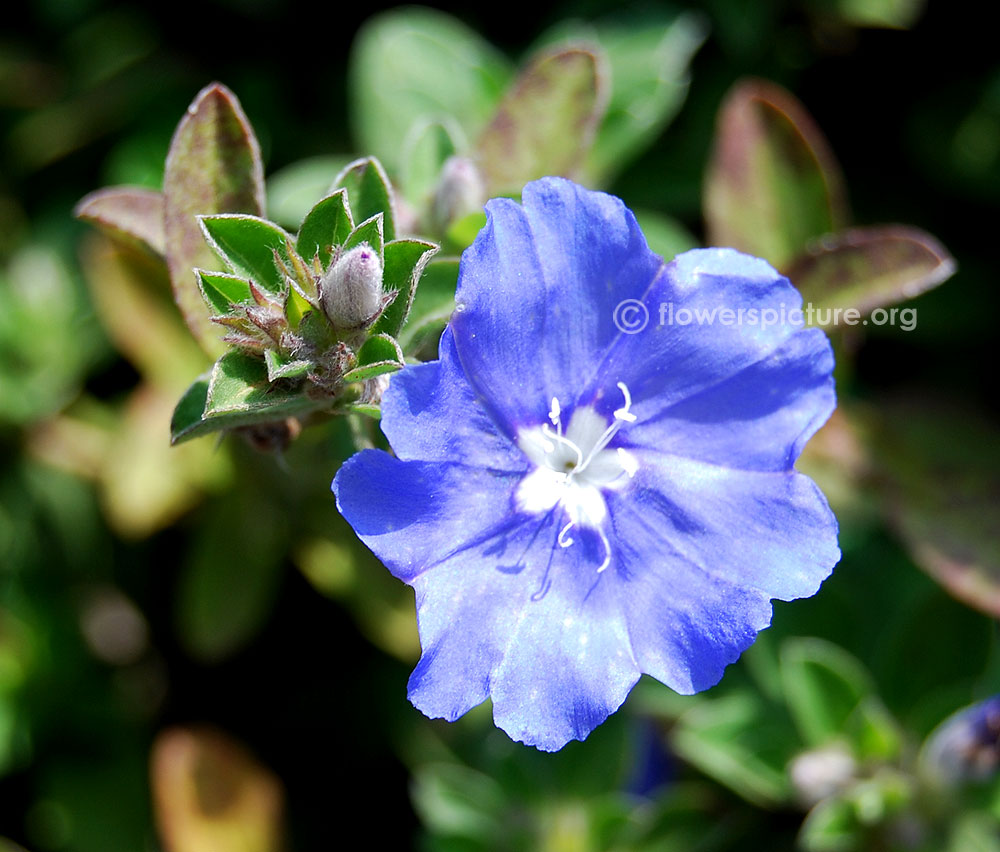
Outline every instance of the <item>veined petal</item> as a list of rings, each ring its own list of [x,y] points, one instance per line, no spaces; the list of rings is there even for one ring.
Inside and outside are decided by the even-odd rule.
[[[439,461],[504,471],[525,471],[528,463],[524,455],[494,424],[484,403],[466,377],[456,352],[452,330],[447,328],[441,338],[438,361],[411,366],[391,376],[389,387],[383,396],[381,427],[398,458],[405,460]]]
[[[610,493],[608,499],[616,541],[645,541],[649,554],[665,547],[725,584],[756,591],[770,598],[788,600],[813,595],[841,556],[837,543],[838,526],[824,496],[808,477],[794,472],[742,471],[647,450],[634,450],[640,467],[627,493]]]
[[[520,205],[509,199],[494,199],[487,204],[488,223],[462,257],[457,300],[459,307],[452,321],[458,352],[470,381],[488,402],[510,436],[520,425],[545,422],[551,398],[558,397],[568,406],[587,386],[617,334],[613,308],[623,299],[646,292],[662,268],[662,260],[650,250],[631,212],[615,197],[587,190],[562,178],[546,178],[526,185]]]
[[[824,333],[817,329],[803,329],[790,336],[764,358],[745,367],[727,379],[662,410],[654,417],[636,422],[623,437],[626,444],[738,469],[769,471],[790,470],[808,440],[829,417],[836,405],[832,374],[833,351]]]
[[[410,582],[421,573],[461,551],[496,535],[517,522],[511,515],[512,492],[518,481],[517,476],[479,468],[433,462],[401,461],[380,450],[364,450],[346,461],[332,482],[338,508],[360,538],[399,579]]]
[[[790,337],[802,331],[801,296],[788,281],[763,260],[728,249],[697,249],[678,255],[643,293],[632,294],[644,304],[650,320],[644,329],[633,334],[619,333],[611,343],[597,374],[581,400],[608,412],[618,401],[613,391],[616,381],[626,382],[631,392],[638,422],[653,422],[665,409],[716,386],[776,352]]]
[[[423,656],[409,681],[410,699],[425,715],[453,720],[490,696],[493,700],[494,721],[514,739],[544,750],[557,750],[573,739],[583,739],[621,705],[640,673],[631,653],[626,624],[612,586],[594,571],[593,554],[585,547],[560,548],[557,543],[558,523],[552,515],[526,520],[492,540],[461,552],[414,579]]]

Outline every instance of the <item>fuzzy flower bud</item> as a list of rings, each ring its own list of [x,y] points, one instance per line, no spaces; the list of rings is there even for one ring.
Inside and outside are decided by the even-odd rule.
[[[343,254],[326,272],[319,283],[319,294],[322,308],[334,326],[343,329],[363,328],[375,317],[383,306],[383,295],[382,282],[383,268],[378,252],[365,242]]]

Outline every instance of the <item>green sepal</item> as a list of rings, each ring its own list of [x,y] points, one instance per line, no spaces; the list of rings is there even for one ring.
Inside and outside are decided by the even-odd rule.
[[[320,311],[309,311],[302,318],[297,329],[299,336],[317,352],[326,351],[336,344],[337,340],[329,322]]]
[[[304,316],[314,310],[314,306],[299,292],[298,288],[293,286],[289,288],[284,307],[284,314],[292,330],[297,330]]]
[[[379,253],[380,259],[384,257],[384,218],[381,213],[376,215],[364,221],[355,228],[344,243],[343,248],[345,252],[363,243],[367,243]]]
[[[267,369],[267,377],[270,382],[274,382],[280,379],[293,379],[303,377],[314,366],[312,362],[307,360],[300,360],[286,359],[273,349],[267,349],[264,353],[264,358]]]
[[[348,192],[346,188],[341,188],[319,201],[309,212],[304,219],[299,230],[296,245],[297,251],[307,263],[311,263],[314,257],[319,257],[320,265],[325,269],[330,263],[334,248],[344,244],[354,229],[354,222],[348,200]]]
[[[398,371],[404,366],[403,355],[396,340],[387,334],[377,334],[368,338],[357,353],[357,365],[343,374],[343,380],[348,383],[362,381],[381,375]]]
[[[351,210],[355,220],[366,220],[382,212],[385,240],[395,239],[394,216],[391,185],[381,164],[373,156],[357,160],[349,164],[337,177],[333,187],[346,189]]]
[[[262,289],[274,294],[282,293],[286,286],[285,277],[275,261],[275,252],[288,264],[287,247],[291,238],[282,228],[260,217],[238,214],[220,214],[198,218],[209,243],[234,272],[249,278]]]
[[[383,266],[383,289],[387,292],[397,291],[397,295],[376,323],[373,330],[377,333],[383,333],[395,337],[403,325],[414,301],[417,285],[428,262],[439,249],[434,243],[418,240],[398,240],[385,243]]]
[[[252,305],[257,303],[253,297],[247,280],[238,276],[225,273],[196,269],[195,273],[203,297],[210,308],[217,315],[224,315],[230,313],[234,305]]]

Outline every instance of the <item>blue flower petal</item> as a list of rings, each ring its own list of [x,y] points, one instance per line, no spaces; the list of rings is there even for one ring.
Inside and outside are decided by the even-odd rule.
[[[333,487],[339,509],[361,539],[383,562],[395,576],[408,582],[448,557],[495,535],[517,522],[510,513],[511,495],[519,477],[490,470],[454,464],[403,462],[379,450],[364,450],[346,461],[335,477]]]
[[[616,335],[613,310],[620,300],[646,292],[662,268],[662,260],[649,249],[633,215],[618,198],[585,189],[562,178],[546,178],[526,185],[520,205],[508,199],[494,199],[487,204],[488,223],[462,257],[457,301],[459,308],[452,320],[457,348],[468,377],[493,408],[497,420],[511,436],[521,424],[543,422],[553,395],[568,403],[587,387]]]
[[[593,400],[605,411],[618,405],[617,396],[603,403],[601,397],[620,380],[628,385],[640,423],[654,420],[663,410],[719,384],[772,355],[792,336],[802,332],[801,296],[789,282],[764,261],[729,249],[698,249],[677,256],[644,292],[631,294],[643,304],[650,320],[644,329],[633,334],[619,333],[609,346],[605,358],[581,401]]]
[[[625,621],[612,585],[602,582],[584,548],[559,548],[554,540],[559,526],[550,518],[526,521],[493,540],[457,554],[415,579],[422,657],[409,682],[409,698],[425,715],[453,720],[491,696],[495,723],[515,740],[549,751],[559,749],[572,739],[583,739],[621,705],[641,673],[632,656]]]
[[[760,592],[771,598],[789,600],[813,595],[841,556],[837,543],[837,523],[824,496],[810,479],[802,474],[741,471],[647,450],[634,451],[640,467],[629,489],[608,498],[617,541],[643,541],[651,555],[666,547],[720,581]]]
[[[441,338],[438,361],[412,366],[391,376],[389,387],[383,397],[381,427],[398,458],[405,460],[439,461],[507,471],[523,471],[528,467],[524,455],[493,423],[483,403],[466,377],[457,355],[452,330],[447,328]]]
[[[824,333],[817,329],[806,329],[787,337],[774,351],[724,380],[636,422],[623,437],[623,444],[644,447],[728,467],[751,470],[790,470],[808,440],[829,417],[836,405],[832,374],[833,351]],[[648,412],[650,407],[636,403],[636,412]]]

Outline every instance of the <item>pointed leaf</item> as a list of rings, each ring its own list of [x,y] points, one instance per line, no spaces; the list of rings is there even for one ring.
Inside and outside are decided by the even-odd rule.
[[[871,694],[873,687],[870,676],[859,661],[838,646],[820,639],[806,638],[790,638],[782,645],[780,658],[782,683],[788,707],[799,731],[809,747],[823,746],[844,735],[847,721],[865,697]]]
[[[473,138],[487,122],[510,76],[508,61],[480,36],[451,16],[426,8],[408,7],[380,14],[365,24],[354,41],[350,58],[350,84],[352,124],[361,149],[377,155],[392,174],[398,174],[401,166],[401,143],[419,120],[455,118],[468,138]]]
[[[197,269],[195,271],[203,297],[211,308],[214,314],[221,315],[229,313],[233,304],[242,304],[251,305],[256,303],[253,297],[247,280],[234,275]]]
[[[175,131],[167,158],[164,177],[164,222],[167,261],[176,301],[192,333],[207,352],[217,354],[225,348],[220,342],[220,330],[210,322],[208,309],[203,300],[193,272],[193,268],[218,269],[221,265],[205,242],[196,215],[229,212],[262,214],[264,205],[263,172],[258,143],[236,97],[221,84],[215,83],[201,90]]]
[[[267,220],[254,216],[235,214],[199,216],[206,238],[233,271],[248,278],[264,290],[272,294],[282,293],[285,288],[285,277],[275,261],[275,251],[288,264],[287,246],[291,238],[285,231]]]
[[[379,253],[380,257],[384,255],[383,214],[378,214],[358,225],[351,233],[343,246],[344,252],[365,242]]]
[[[709,245],[728,246],[763,257],[781,270],[800,253],[809,241],[841,228],[846,224],[846,198],[840,171],[823,135],[800,103],[780,86],[761,80],[748,80],[735,84],[720,108],[712,157],[708,169],[705,192],[705,212]]]
[[[568,43],[595,42],[601,46],[609,61],[611,88],[608,109],[587,159],[584,171],[592,183],[605,183],[656,138],[677,112],[686,97],[689,79],[688,64],[707,36],[707,26],[701,15],[688,12],[678,15],[654,14],[590,26],[574,22],[563,24],[545,41]]]
[[[906,300],[938,285],[955,273],[955,260],[934,237],[916,228],[899,225],[886,226],[851,229],[825,238],[793,262],[788,269],[789,278],[801,291],[806,302],[823,309],[856,309],[862,314]],[[825,311],[826,321],[819,315],[816,324],[830,326],[835,324],[833,311]]]
[[[132,245],[137,245],[161,257],[165,254],[164,215],[164,198],[161,192],[135,187],[111,187],[87,194],[73,210],[76,217],[96,225],[111,237]]]
[[[246,426],[270,423],[328,408],[331,401],[307,397],[302,389],[288,389],[269,383],[267,365],[262,359],[231,350],[216,362],[209,376],[202,376],[185,393],[175,410],[171,425],[172,442],[177,443],[213,432]]]
[[[311,264],[317,254],[323,269],[329,265],[333,248],[342,245],[347,239],[354,227],[351,210],[348,204],[347,189],[340,189],[327,196],[315,205],[306,216],[301,225],[296,242],[296,250],[307,264]]]
[[[433,243],[417,240],[399,240],[386,243],[384,249],[383,288],[386,292],[397,291],[398,295],[375,324],[375,331],[385,333],[395,337],[401,328],[412,305],[418,282],[428,261],[439,250]]]
[[[397,343],[391,336],[384,334],[378,334],[368,338],[359,350],[357,357],[357,366],[344,374],[343,378],[345,382],[354,382],[366,380],[376,376],[397,371],[404,366],[402,353]]]
[[[357,160],[348,165],[338,176],[334,184],[334,189],[341,188],[346,189],[351,213],[355,221],[363,221],[380,213],[383,214],[383,228],[386,241],[395,237],[393,198],[393,190],[381,164],[374,158],[369,157]]]
[[[273,382],[279,379],[291,379],[303,377],[314,365],[309,361],[287,359],[272,349],[267,349],[264,354],[269,381]]]
[[[589,150],[607,104],[606,73],[596,52],[579,47],[572,47],[545,54],[533,61],[519,76],[500,104],[494,117],[480,135],[477,145],[478,161],[490,195],[519,191],[526,182],[547,175],[573,175]]]

